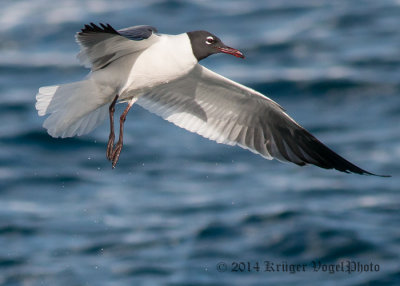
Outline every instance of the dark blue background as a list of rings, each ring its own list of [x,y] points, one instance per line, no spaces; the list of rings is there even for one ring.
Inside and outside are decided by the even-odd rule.
[[[400,284],[400,197],[399,193],[400,125],[400,2],[393,0],[371,1],[276,1],[98,1],[2,0],[0,12],[0,285],[267,285],[291,283],[314,285],[359,285],[378,282],[389,285]],[[116,29],[139,24],[155,25],[163,33],[175,34],[198,29],[210,30],[227,44],[243,51],[247,58],[243,60],[225,55],[214,56],[204,61],[204,65],[225,76],[263,92],[287,109],[288,113],[334,150],[363,168],[381,174],[392,174],[391,178],[350,175],[314,167],[303,167],[266,160],[240,148],[221,145],[180,129],[136,106],[127,117],[125,145],[117,168],[113,171],[105,156],[108,128],[107,122],[90,134],[73,139],[54,139],[47,135],[35,110],[35,95],[39,87],[75,81],[85,76],[88,70],[80,66],[74,55],[79,51],[73,34],[90,21],[111,23]],[[307,273],[230,273],[232,262],[262,263],[266,260],[276,263],[307,263]],[[347,259],[380,265],[380,272],[352,274],[312,272],[311,262],[338,263]],[[218,262],[226,262],[229,270],[222,274],[215,269]]]

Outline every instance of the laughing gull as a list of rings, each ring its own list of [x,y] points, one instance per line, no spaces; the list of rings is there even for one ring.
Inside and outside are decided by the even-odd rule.
[[[174,35],[158,34],[156,28],[149,26],[137,26],[116,30],[108,24],[99,26],[92,23],[76,34],[76,39],[81,48],[78,58],[82,64],[91,68],[90,74],[82,81],[62,85],[42,87],[36,97],[36,108],[40,116],[49,114],[43,125],[51,136],[64,138],[89,133],[109,115],[110,131],[106,154],[114,169],[118,161],[123,144],[123,128],[127,114],[134,103],[189,131],[197,133],[216,142],[231,145],[237,145],[269,159],[292,162],[300,166],[311,164],[328,169],[335,169],[342,172],[375,175],[356,166],[337,154],[322,143],[285,113],[284,109],[274,101],[259,92],[228,79],[200,65],[198,61],[217,53],[225,53],[241,58],[245,58],[241,52],[224,44],[218,37],[206,31],[195,31]],[[126,102],[127,106],[120,118],[120,130],[118,142],[114,145],[114,112],[116,102]]]

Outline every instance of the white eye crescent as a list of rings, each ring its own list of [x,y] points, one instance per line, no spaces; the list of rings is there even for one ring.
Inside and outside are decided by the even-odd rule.
[[[212,36],[208,36],[206,39],[206,42],[205,43],[209,45],[213,43],[214,42],[214,38]]]

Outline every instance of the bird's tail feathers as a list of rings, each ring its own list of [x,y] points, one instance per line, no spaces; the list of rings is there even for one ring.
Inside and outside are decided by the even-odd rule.
[[[108,106],[106,105],[108,96],[114,91],[105,88],[101,88],[95,84],[91,79],[57,86],[51,86],[41,87],[36,97],[36,108],[40,116],[50,114],[43,124],[43,127],[46,128],[49,134],[54,137],[71,137],[77,135],[79,136],[90,132],[102,122],[107,117]]]

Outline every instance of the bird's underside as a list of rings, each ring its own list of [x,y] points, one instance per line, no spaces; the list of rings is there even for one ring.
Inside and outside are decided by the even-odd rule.
[[[117,143],[115,145],[114,118],[115,104],[121,100],[120,95],[116,93],[108,95],[108,103],[99,104],[89,111],[83,110],[77,118],[70,118],[67,108],[73,110],[74,106],[66,106],[60,103],[73,91],[91,90],[88,83],[84,83],[84,88],[72,85],[40,88],[37,98],[37,108],[40,115],[51,114],[44,124],[52,136],[66,137],[84,134],[90,131],[108,114],[110,123],[110,133],[105,156],[112,162],[112,167],[116,167],[123,145],[123,127],[127,115],[134,102],[180,127],[220,143],[240,146],[266,158],[295,163],[300,166],[310,164],[327,169],[335,169],[341,172],[376,175],[358,167],[334,152],[297,123],[276,103],[269,98],[258,92],[215,73],[200,65],[196,62],[187,73],[164,83],[153,86],[149,91],[138,96],[133,96],[120,118],[120,131]],[[93,75],[100,72],[106,73],[116,60],[120,60],[129,55],[140,53],[151,46],[161,44],[155,28],[148,26],[137,26],[117,31],[108,24],[99,26],[92,24],[87,26],[76,36],[82,50],[78,56],[81,62],[91,67]],[[188,33],[187,41],[193,44],[204,43],[200,37],[205,37],[205,47],[193,48],[192,57],[203,57],[211,45],[218,45],[220,39],[205,31]],[[244,57],[242,53],[221,43],[221,47],[217,47],[220,52],[231,54],[238,57]],[[177,41],[173,36],[167,36],[170,45]],[[68,104],[79,104],[69,99]],[[182,43],[181,35],[178,42]]]

